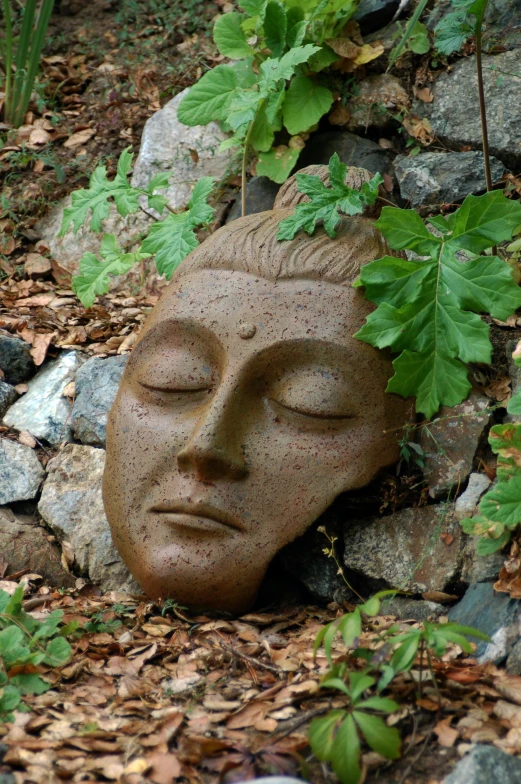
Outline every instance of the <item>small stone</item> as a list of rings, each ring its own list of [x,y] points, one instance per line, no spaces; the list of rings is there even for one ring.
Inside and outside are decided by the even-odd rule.
[[[518,640],[513,647],[507,659],[506,666],[506,670],[510,673],[521,677],[521,640]]]
[[[461,570],[461,581],[467,585],[484,582],[492,582],[497,580],[500,571],[504,563],[505,557],[501,552],[497,552],[484,556],[478,554],[477,549],[477,544],[480,538],[476,536],[464,535],[464,539],[463,562]]]
[[[399,0],[360,0],[356,11],[353,17],[359,24],[361,33],[364,37],[367,34],[383,28],[390,23],[399,7]]]
[[[433,499],[438,499],[450,493],[466,482],[471,472],[475,456],[479,446],[485,439],[488,426],[490,422],[489,399],[483,394],[473,391],[465,401],[454,407],[441,407],[437,418],[420,430],[419,443],[425,453],[424,475],[429,487],[429,494]]]
[[[406,509],[387,516],[375,517],[362,521],[349,521],[344,524],[344,565],[369,581],[374,588],[393,588],[419,594],[432,591],[445,591],[457,577],[462,557],[462,533],[460,525],[455,519],[450,504],[420,508]]]
[[[280,186],[267,177],[261,176],[254,176],[248,182],[246,188],[246,214],[248,215],[257,213],[272,209],[277,194]],[[229,223],[237,218],[241,217],[241,195],[242,191],[239,191],[236,200],[231,208],[225,223]]]
[[[33,375],[36,369],[33,359],[30,353],[30,345],[23,340],[1,333],[0,334],[0,368],[4,374],[4,380],[9,383],[15,385],[25,381]]]
[[[392,121],[392,112],[409,108],[410,101],[408,94],[396,77],[389,74],[378,74],[366,78],[360,83],[358,94],[347,102],[346,108],[350,116],[345,126],[349,131],[364,130],[369,127],[384,128]]]
[[[513,599],[507,594],[494,591],[492,583],[484,582],[470,585],[460,602],[450,610],[448,616],[450,621],[461,625],[473,627],[486,634],[491,638],[491,642],[479,641],[474,655],[480,663],[494,661],[497,665],[506,658],[512,649],[520,634],[520,608],[519,601]]]
[[[391,598],[382,600],[380,615],[394,615],[401,620],[414,620],[420,622],[428,620],[433,620],[446,613],[446,607],[436,602],[421,600],[400,596],[395,596]]]
[[[462,760],[458,761],[453,771],[448,776],[444,778],[442,784],[493,784],[518,784],[521,780],[521,760],[493,746],[473,744],[472,749]]]
[[[44,475],[44,471],[34,451],[28,447],[8,439],[0,439],[0,506],[18,501],[33,499],[37,494]]]
[[[398,155],[394,162],[396,174],[402,198],[410,202],[412,207],[419,207],[426,204],[436,204],[460,202],[468,195],[487,190],[484,170],[483,153],[479,151],[468,152],[424,153],[416,156]],[[493,182],[499,181],[504,174],[504,166],[497,158],[491,157],[491,169]]]
[[[51,261],[47,258],[37,253],[28,253],[24,265],[24,271],[27,276],[34,279],[45,277],[50,274],[52,267]]]
[[[60,540],[66,540],[71,544],[79,570],[104,591],[115,590],[141,593],[140,589],[128,572],[113,544],[103,505],[102,494],[102,478],[105,461],[105,450],[83,445],[67,444],[47,466],[49,474],[45,482],[38,508],[41,515]]]
[[[450,71],[443,72],[431,88],[435,100],[430,105],[417,100],[413,105],[412,112],[420,117],[429,119],[434,131],[450,148],[465,144],[480,150],[482,143],[480,116],[475,107],[479,105],[475,54],[455,62]],[[521,152],[519,130],[521,123],[521,81],[517,75],[521,70],[521,51],[520,48],[492,56],[483,55],[483,74],[487,114],[496,121],[490,123],[489,132],[490,152],[513,170],[517,170],[521,161]]]
[[[0,511],[0,540],[2,544],[2,559],[7,565],[7,575],[27,569],[40,575],[54,587],[74,587],[74,578],[62,567],[59,548],[53,542],[47,531],[36,522],[32,515],[15,514],[9,507],[2,507]]]
[[[77,371],[75,385],[76,396],[72,412],[72,426],[75,438],[82,443],[100,446],[105,446],[107,417],[114,401],[119,387],[128,356],[118,356],[105,359],[95,357],[89,360]]]
[[[16,400],[18,396],[16,389],[12,386],[5,382],[0,380],[0,419],[2,418],[8,409]]]
[[[472,517],[476,513],[479,502],[483,494],[488,490],[492,482],[485,473],[470,473],[469,481],[466,489],[462,495],[456,500],[454,509],[455,515],[459,521],[468,517]]]
[[[57,445],[65,441],[71,440],[72,434],[70,421],[71,417],[71,404],[63,395],[63,391],[85,359],[81,352],[70,351],[61,354],[57,359],[47,363],[30,382],[28,392],[9,408],[3,419],[6,424],[19,430],[26,430],[38,439],[43,439],[53,445]]]

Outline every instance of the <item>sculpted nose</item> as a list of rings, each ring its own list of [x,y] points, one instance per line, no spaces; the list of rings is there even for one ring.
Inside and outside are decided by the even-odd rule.
[[[177,461],[180,470],[184,472],[194,472],[199,479],[206,480],[215,480],[225,478],[237,480],[244,479],[248,474],[248,470],[240,444],[238,430],[234,426],[239,417],[234,416],[233,406],[214,399],[209,405],[196,427],[185,447],[177,454]]]

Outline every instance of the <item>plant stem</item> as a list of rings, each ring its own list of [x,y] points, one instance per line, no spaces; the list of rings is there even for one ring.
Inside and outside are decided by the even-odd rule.
[[[6,37],[5,41],[6,45],[5,52],[5,71],[6,75],[5,80],[5,106],[4,115],[6,119],[9,114],[10,109],[9,109],[12,98],[12,31],[11,16],[9,0],[3,0],[6,32]]]
[[[429,670],[433,684],[436,694],[438,702],[439,710],[442,706],[442,699],[441,694],[439,690],[438,684],[432,665],[432,661],[429,649],[426,646],[426,651],[427,659]]]
[[[479,101],[482,135],[482,141],[484,161],[485,175],[487,191],[492,191],[492,179],[491,175],[488,130],[486,112],[486,108],[483,79],[482,56],[481,48],[482,42],[482,17],[477,19],[476,28],[476,62],[478,85]]]
[[[251,136],[257,115],[254,118],[251,122],[248,129],[244,143],[242,162],[241,181],[241,215],[243,218],[246,214],[246,174],[247,160]],[[258,109],[259,111],[263,103],[261,103]]]

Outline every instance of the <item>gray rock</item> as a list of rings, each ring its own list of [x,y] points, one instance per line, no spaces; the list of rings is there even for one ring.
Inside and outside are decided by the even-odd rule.
[[[425,453],[424,475],[429,487],[429,495],[433,498],[438,499],[452,492],[465,483],[471,472],[478,447],[485,438],[492,414],[486,410],[489,405],[489,398],[473,390],[467,400],[452,408],[442,407],[436,419],[430,424],[420,430],[419,443]]]
[[[0,420],[8,409],[15,401],[19,397],[14,387],[0,380]]]
[[[254,176],[248,182],[246,188],[246,214],[249,215],[272,209],[280,185],[263,176]],[[241,195],[242,191],[240,191],[227,217],[226,223],[229,223],[237,218],[241,217]]]
[[[485,39],[489,39],[494,43],[500,43],[506,47],[519,47],[521,38],[521,0],[489,0],[485,17],[487,35]]]
[[[393,588],[419,594],[429,591],[444,591],[457,579],[462,556],[462,531],[448,504],[414,509],[406,509],[385,517],[374,517],[364,521],[350,521],[344,525],[344,565],[369,581],[373,588]]]
[[[426,104],[418,100],[413,105],[413,112],[423,118],[428,118],[435,133],[449,146],[468,145],[476,149],[481,149],[481,128],[478,107],[478,93],[475,56],[463,58],[454,64],[450,72],[445,72],[437,79],[432,88],[434,99],[432,103]],[[514,170],[521,162],[521,79],[517,76],[521,71],[521,48],[493,56],[484,55],[483,60],[483,73],[488,116],[492,119],[489,125],[490,152]]]
[[[463,562],[461,570],[461,580],[465,585],[470,585],[474,583],[492,582],[498,579],[499,572],[503,565],[505,557],[500,551],[486,556],[479,555],[477,552],[478,537],[464,535],[464,539]]]
[[[31,448],[8,439],[0,439],[0,505],[4,505],[19,501],[33,499],[37,493],[44,475],[44,471],[35,453]]]
[[[0,511],[0,540],[2,544],[2,561],[7,564],[7,575],[26,569],[30,572],[39,574],[54,587],[73,587],[76,579],[67,572],[61,562],[61,552],[47,531],[35,521],[34,516],[16,514],[8,507],[2,507]]]
[[[21,339],[3,334],[0,334],[0,369],[4,372],[5,381],[11,384],[18,384],[26,381],[35,373],[35,367],[33,359],[30,353],[30,345]]]
[[[218,153],[219,145],[230,135],[224,133],[216,122],[190,127],[183,124],[177,118],[178,107],[188,88],[169,101],[164,107],[149,118],[144,127],[139,154],[134,167],[132,186],[144,188],[157,173],[168,171],[171,175],[166,195],[171,209],[178,209],[187,205],[194,185],[202,176],[213,176],[219,181],[223,179],[234,153],[230,150]]]
[[[75,384],[76,396],[72,412],[72,426],[75,438],[82,443],[98,446],[104,446],[106,439],[106,426],[108,413],[115,399],[128,356],[118,356],[105,359],[93,357],[81,366],[76,375]]]
[[[413,208],[429,204],[456,203],[462,201],[467,195],[486,190],[486,185],[482,151],[470,151],[469,152],[425,153],[415,156],[398,155],[395,159],[394,164],[402,198],[409,201]],[[491,161],[492,178],[495,183],[500,180],[504,171],[504,165],[492,156]]]
[[[518,640],[513,647],[507,659],[506,664],[506,669],[509,673],[521,676],[521,640]]]
[[[376,143],[370,140],[345,131],[331,131],[312,136],[300,157],[298,165],[300,169],[312,164],[323,164],[327,165],[332,155],[337,152],[342,162],[349,166],[357,166],[366,169],[374,174],[378,172],[383,174],[392,172],[392,165],[388,153]]]
[[[389,615],[393,615],[402,620],[408,620],[423,621],[435,619],[447,612],[447,608],[442,604],[430,601],[413,599],[401,596],[395,596],[390,599],[382,601],[381,610],[380,614]]]
[[[451,609],[448,615],[449,621],[475,628],[486,634],[491,638],[491,642],[479,641],[475,654],[479,663],[491,661],[498,663],[502,662],[508,655],[519,637],[521,629],[520,620],[520,604],[518,600],[512,599],[506,594],[494,591],[492,583],[484,582],[470,585],[461,601]]]
[[[454,510],[456,516],[458,520],[463,520],[464,518],[471,517],[476,513],[478,505],[483,494],[488,490],[492,483],[486,474],[473,472],[470,475],[467,487],[463,494],[456,500]]]
[[[71,439],[72,433],[70,424],[71,412],[71,404],[63,395],[63,391],[85,359],[84,355],[76,351],[61,353],[57,359],[46,364],[29,383],[29,388],[26,394],[10,407],[4,417],[5,424],[20,430],[26,430],[39,439],[44,439],[54,446]]]
[[[105,456],[104,450],[88,446],[67,444],[55,458],[49,462],[47,468],[49,475],[45,482],[38,508],[42,517],[61,541],[65,540],[71,544],[78,569],[104,590],[140,591],[114,547],[104,510],[101,490]]]
[[[452,772],[443,780],[442,784],[493,784],[518,784],[521,780],[521,760],[493,746],[479,745],[474,745],[469,754],[459,761]]]
[[[391,21],[399,6],[399,0],[361,0],[353,17],[359,24],[362,36],[385,27]]]

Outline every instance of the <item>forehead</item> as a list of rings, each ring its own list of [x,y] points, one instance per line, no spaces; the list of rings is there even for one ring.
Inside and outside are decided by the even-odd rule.
[[[156,333],[159,340],[163,330],[156,328],[170,321],[188,321],[194,326],[198,325],[222,338],[236,336],[242,323],[256,327],[254,342],[259,342],[315,338],[334,342],[359,352],[365,345],[351,336],[362,326],[371,308],[359,290],[321,281],[292,279],[270,281],[244,272],[213,270],[203,270],[183,275],[166,290],[146,325],[145,334]]]

